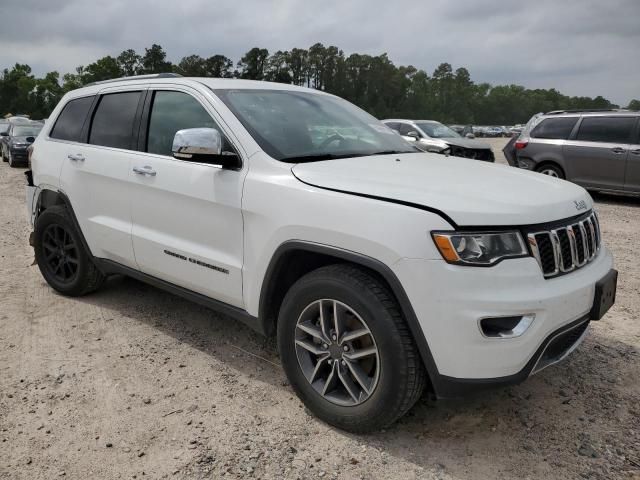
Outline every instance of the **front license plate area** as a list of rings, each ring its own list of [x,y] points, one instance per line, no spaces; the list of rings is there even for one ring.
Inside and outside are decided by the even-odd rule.
[[[595,290],[594,301],[590,316],[591,320],[600,320],[615,302],[617,283],[618,272],[613,269],[596,283]]]

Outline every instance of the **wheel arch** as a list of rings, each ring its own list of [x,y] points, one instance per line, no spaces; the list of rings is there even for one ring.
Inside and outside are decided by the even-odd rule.
[[[355,252],[331,246],[302,241],[287,241],[279,246],[274,253],[264,276],[260,292],[258,317],[265,333],[270,336],[274,336],[277,326],[277,317],[287,291],[302,276],[322,266],[339,263],[347,263],[354,264],[362,268],[386,285],[394,296],[409,327],[433,387],[439,375],[427,341],[408,297],[398,278],[387,265],[374,258]]]
[[[36,206],[34,211],[33,224],[35,229],[35,224],[39,216],[48,208],[55,206],[63,206],[69,212],[72,222],[80,237],[83,246],[90,257],[93,258],[93,255],[78,221],[69,198],[64,192],[51,188],[44,187],[39,190],[37,199],[35,201]]]

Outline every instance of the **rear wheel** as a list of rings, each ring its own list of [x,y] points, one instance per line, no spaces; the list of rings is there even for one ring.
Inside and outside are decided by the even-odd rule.
[[[564,179],[565,177],[564,173],[561,168],[553,164],[545,164],[541,166],[535,171],[546,175],[557,178]]]
[[[34,236],[34,245],[36,261],[43,276],[49,285],[60,293],[71,296],[80,296],[95,290],[103,283],[105,277],[92,262],[82,243],[80,235],[73,223],[67,210],[61,206],[52,206],[44,211],[38,218],[36,222]]]
[[[295,391],[310,411],[327,423],[352,432],[366,432],[380,429],[392,423],[409,410],[421,395],[427,380],[426,373],[411,335],[395,300],[384,284],[363,269],[349,265],[330,265],[309,273],[296,282],[285,296],[278,320],[278,345],[284,369]]]

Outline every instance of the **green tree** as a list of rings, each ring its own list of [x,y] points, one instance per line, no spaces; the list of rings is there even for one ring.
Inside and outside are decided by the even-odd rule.
[[[163,73],[172,71],[172,66],[171,62],[166,61],[166,53],[159,44],[154,44],[149,48],[145,48],[145,53],[141,60],[142,69],[141,73],[150,74]]]
[[[131,49],[127,49],[120,53],[116,59],[119,67],[121,71],[124,76],[133,76],[139,74],[142,70],[142,60],[141,56],[137,54],[135,50]]]
[[[183,57],[180,61],[175,67],[176,72],[184,76],[188,76],[201,77],[207,76],[207,61],[199,55],[191,55],[189,56]]]
[[[206,68],[207,76],[219,78],[230,78],[233,76],[232,67],[233,69],[233,64],[232,60],[227,57],[223,55],[218,54],[210,57],[206,60]]]
[[[264,79],[267,61],[269,54],[267,49],[262,49],[254,47],[245,54],[238,63],[237,66],[240,78],[247,79],[260,80]]]
[[[117,78],[118,78],[124,75],[117,61],[117,59],[111,56],[106,56],[85,67],[83,73],[83,82],[88,83]]]
[[[627,107],[630,110],[640,110],[640,100],[636,99],[632,99],[634,100],[631,100]]]

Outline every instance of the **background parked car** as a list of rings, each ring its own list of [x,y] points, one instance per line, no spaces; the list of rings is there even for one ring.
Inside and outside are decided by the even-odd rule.
[[[626,193],[640,193],[640,113],[622,110],[584,111],[556,111],[534,117],[512,145],[516,155],[506,155],[509,163],[520,168],[536,171],[548,175],[569,180],[591,190],[601,190]]]
[[[437,121],[427,120],[388,119],[383,122],[421,150],[442,153],[448,153],[453,156],[475,159],[494,162],[494,155],[490,145],[478,141],[474,139],[465,138],[450,128]]]
[[[27,166],[28,160],[27,147],[32,144],[42,128],[43,125],[35,122],[30,122],[25,124],[21,123],[13,123],[7,131],[0,133],[2,140],[2,157],[3,161],[8,161],[11,167],[15,167],[19,163]]]

